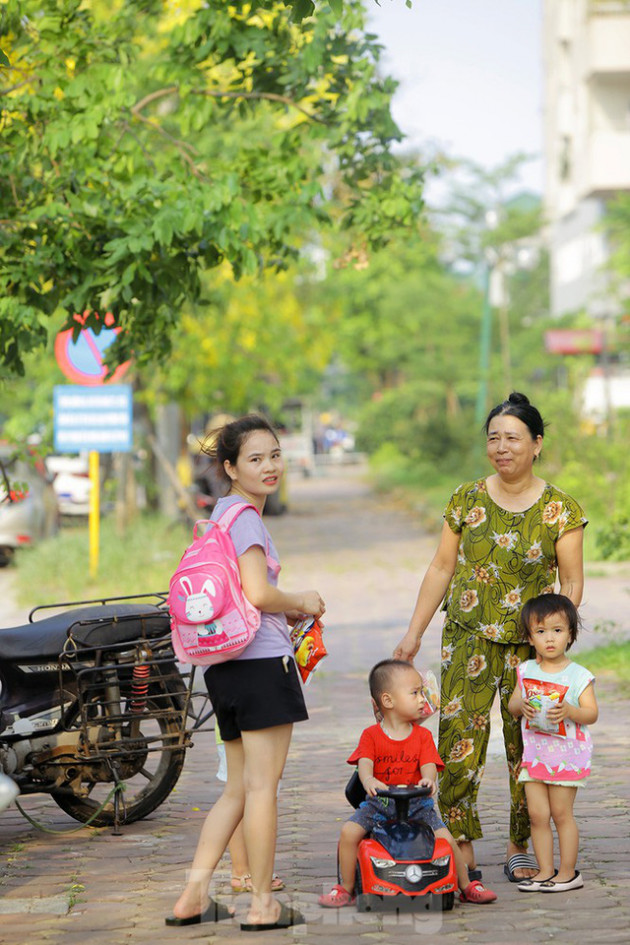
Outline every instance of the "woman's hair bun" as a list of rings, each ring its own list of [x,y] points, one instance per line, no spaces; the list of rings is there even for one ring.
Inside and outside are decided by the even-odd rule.
[[[491,410],[484,426],[484,431],[488,434],[490,422],[494,417],[501,415],[511,415],[522,421],[529,428],[532,438],[544,437],[545,424],[537,408],[531,404],[527,396],[519,392],[513,391],[505,401]]]
[[[508,396],[508,401],[510,404],[521,405],[529,405],[530,403],[529,398],[525,395],[519,392],[514,391]]]

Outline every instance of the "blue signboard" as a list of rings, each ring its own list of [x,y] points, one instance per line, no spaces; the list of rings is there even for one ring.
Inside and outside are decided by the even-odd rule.
[[[59,385],[54,388],[54,437],[55,451],[59,453],[93,451],[101,453],[128,452],[132,449],[132,386],[122,384],[91,387],[68,385]]]

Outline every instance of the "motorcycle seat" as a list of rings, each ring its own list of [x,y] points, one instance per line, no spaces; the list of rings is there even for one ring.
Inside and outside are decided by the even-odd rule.
[[[57,659],[64,649],[70,636],[80,649],[87,647],[100,647],[128,642],[140,637],[153,638],[164,636],[170,632],[170,618],[167,611],[153,605],[112,603],[68,610],[40,620],[20,626],[0,629],[0,660],[26,660]]]

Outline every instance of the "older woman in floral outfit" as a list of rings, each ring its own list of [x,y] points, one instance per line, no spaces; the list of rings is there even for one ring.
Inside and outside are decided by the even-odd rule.
[[[586,520],[577,501],[533,473],[533,464],[542,450],[544,424],[539,412],[524,395],[515,393],[491,411],[485,424],[488,457],[496,472],[492,476],[459,486],[448,503],[439,547],[423,580],[408,631],[393,655],[412,661],[420,647],[421,637],[443,598],[446,617],[443,631],[439,751],[446,767],[440,778],[439,801],[443,819],[458,841],[473,875],[476,868],[472,841],[483,836],[477,809],[477,795],[484,768],[490,730],[490,709],[499,690],[511,796],[510,832],[505,871],[511,881],[520,881],[535,872],[535,859],[524,855],[530,831],[523,789],[514,776],[522,753],[520,723],[506,709],[516,681],[515,667],[530,656],[530,645],[520,642],[519,613],[524,601],[555,589],[557,572],[561,592],[578,605],[583,591],[582,540]]]

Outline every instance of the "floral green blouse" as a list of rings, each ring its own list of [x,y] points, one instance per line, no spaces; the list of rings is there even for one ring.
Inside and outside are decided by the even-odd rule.
[[[538,501],[524,512],[508,511],[495,504],[487,492],[485,478],[458,486],[445,509],[444,517],[452,531],[461,536],[456,568],[443,605],[450,620],[479,635],[503,644],[520,642],[519,617],[522,605],[530,598],[554,591],[557,565],[555,543],[566,532],[588,524],[583,512],[576,500],[547,482]]]

